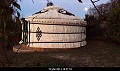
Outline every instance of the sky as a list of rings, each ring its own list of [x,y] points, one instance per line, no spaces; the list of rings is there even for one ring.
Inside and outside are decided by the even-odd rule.
[[[49,0],[52,1],[55,6],[58,6],[68,11],[69,12],[73,13],[74,15],[83,19],[84,19],[85,15],[88,11],[87,12],[87,8],[90,9],[88,8],[93,7],[92,2],[91,4],[90,0],[82,0],[83,3],[79,3],[78,0]],[[45,0],[33,0],[34,2],[33,4],[32,0],[22,0],[21,2],[17,2],[19,3],[21,7],[21,12],[20,10],[21,16],[22,17],[26,17],[31,15],[41,10],[46,7],[47,1]],[[100,0],[100,1],[95,3],[95,5],[99,5],[103,3],[106,3],[111,0]],[[92,0],[95,1],[97,0]]]

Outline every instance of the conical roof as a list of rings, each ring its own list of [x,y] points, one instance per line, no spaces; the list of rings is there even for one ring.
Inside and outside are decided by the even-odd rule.
[[[57,6],[51,5],[53,6],[48,6],[43,9],[40,11],[32,15],[27,17],[26,19],[25,17],[26,20],[31,22],[32,23],[40,23],[55,24],[60,24],[75,25],[86,25],[86,21],[83,21],[85,20],[78,18],[80,17],[77,17],[73,14],[69,12],[64,9]]]

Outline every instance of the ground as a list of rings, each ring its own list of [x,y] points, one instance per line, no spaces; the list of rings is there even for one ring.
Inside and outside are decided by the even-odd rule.
[[[11,60],[12,62],[10,66],[11,67],[120,67],[120,45],[118,44],[113,43],[109,42],[98,41],[92,40],[94,41],[87,41],[88,44],[84,47],[76,48],[78,49],[73,49],[65,51],[60,51],[54,52],[56,51],[48,52],[41,52],[25,53],[19,53]],[[7,51],[9,58],[13,56],[16,53],[12,51]],[[2,57],[1,55],[1,57],[0,60]]]

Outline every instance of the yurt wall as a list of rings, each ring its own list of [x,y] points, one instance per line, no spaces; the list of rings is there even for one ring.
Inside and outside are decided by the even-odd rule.
[[[81,46],[81,42],[85,41],[86,36],[85,33],[85,27],[78,26],[72,25],[54,25],[42,24],[32,23],[30,27],[30,47],[36,47],[40,48],[38,47],[45,48],[68,48],[79,47],[86,44],[82,43],[82,44]]]
[[[24,22],[23,27],[23,34],[22,38],[23,42],[27,44],[28,45],[30,46],[28,47],[39,48],[77,48],[83,46],[85,46],[87,44],[85,40],[86,38],[86,22],[83,20],[68,12],[62,8],[61,8],[57,6],[49,6],[45,8],[39,12],[36,13],[24,19],[27,21],[27,32],[25,28],[24,30],[24,25],[26,26]]]

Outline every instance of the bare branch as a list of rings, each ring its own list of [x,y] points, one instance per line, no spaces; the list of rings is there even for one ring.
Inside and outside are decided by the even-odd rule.
[[[93,1],[94,3],[100,1],[98,0],[97,1]]]
[[[35,2],[32,0],[33,4]]]
[[[82,0],[78,0],[78,1],[82,3]]]
[[[97,11],[99,15],[101,15],[100,11],[99,11],[94,3],[100,1],[98,0],[96,1],[90,0],[93,5]]]

